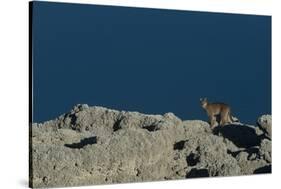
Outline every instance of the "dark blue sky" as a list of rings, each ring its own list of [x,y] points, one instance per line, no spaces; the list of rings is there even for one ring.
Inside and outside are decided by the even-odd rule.
[[[33,11],[33,122],[39,122],[49,120],[69,111],[75,104],[82,103],[101,106],[121,110],[136,111],[152,114],[162,114],[166,112],[173,112],[182,119],[198,119],[207,120],[205,113],[199,105],[199,97],[207,97],[212,101],[221,101],[229,104],[232,108],[233,114],[244,122],[255,123],[257,117],[262,114],[271,113],[271,17],[267,16],[243,15],[185,11],[151,9],[88,5],[42,2],[34,2]]]

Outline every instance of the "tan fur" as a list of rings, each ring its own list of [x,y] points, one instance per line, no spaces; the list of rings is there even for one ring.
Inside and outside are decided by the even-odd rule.
[[[222,103],[209,103],[206,98],[202,99],[200,99],[201,105],[202,108],[205,109],[210,121],[211,128],[214,128],[216,123],[216,116],[218,116],[220,117],[220,121],[219,125],[222,126],[223,126],[229,123],[229,124],[233,123],[233,120],[231,115],[231,111],[230,107],[226,104]]]

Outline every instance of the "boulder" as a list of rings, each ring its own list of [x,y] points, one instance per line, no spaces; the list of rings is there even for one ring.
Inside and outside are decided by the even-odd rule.
[[[260,129],[264,131],[266,136],[270,139],[272,138],[272,116],[270,115],[262,115],[262,116],[258,118],[257,123],[260,128]]]

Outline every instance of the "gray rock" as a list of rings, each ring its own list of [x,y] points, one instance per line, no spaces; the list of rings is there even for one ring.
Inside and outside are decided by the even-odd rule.
[[[182,124],[184,124],[187,142],[186,140],[185,144],[183,150],[182,150],[185,155],[185,157],[188,166],[187,171],[187,177],[190,178],[190,171],[199,170],[204,168],[205,172],[209,176],[231,176],[240,174],[240,168],[237,164],[236,159],[231,156],[228,152],[227,146],[223,138],[219,136],[213,135],[208,124],[204,122],[200,121],[186,121]]]
[[[250,150],[245,150],[240,152],[239,152],[236,158],[238,164],[241,169],[241,173],[245,175],[253,174],[255,170],[261,167],[268,165],[268,163],[263,159],[257,157],[259,156]]]
[[[272,162],[272,145],[270,140],[266,139],[265,139],[261,141],[261,144],[259,150],[259,155],[263,157],[263,159],[270,163]]]
[[[258,126],[262,129],[261,130],[265,131],[266,136],[271,139],[272,137],[272,116],[270,115],[262,115],[262,116],[258,118],[257,122]]]
[[[71,186],[86,185],[163,180],[201,177],[224,176],[259,173],[267,171],[271,164],[271,141],[265,138],[256,146],[239,146],[233,138],[224,136],[222,132],[217,133],[212,130],[207,122],[196,120],[183,121],[172,113],[167,113],[163,115],[148,115],[137,112],[118,111],[100,107],[84,105],[77,105],[68,113],[64,114],[53,120],[42,123],[32,123],[31,144],[31,171],[30,180],[31,186],[36,187]],[[235,127],[228,130],[234,132],[241,127]],[[244,136],[248,138],[247,134],[253,135],[252,130]]]

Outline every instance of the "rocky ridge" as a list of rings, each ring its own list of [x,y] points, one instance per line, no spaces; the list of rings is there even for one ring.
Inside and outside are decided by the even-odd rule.
[[[32,123],[30,135],[31,139],[30,158],[31,173],[30,178],[30,186],[35,187],[72,186],[85,185],[149,181],[221,176],[232,176],[265,173],[271,173],[271,115],[264,115],[257,119],[258,127],[239,123],[216,128],[212,130],[207,122],[196,120],[189,120],[183,121],[172,113],[167,113],[163,115],[148,115],[136,112],[118,111],[96,106],[90,107],[84,104],[75,106],[70,112],[62,115],[56,119],[42,123]]]

